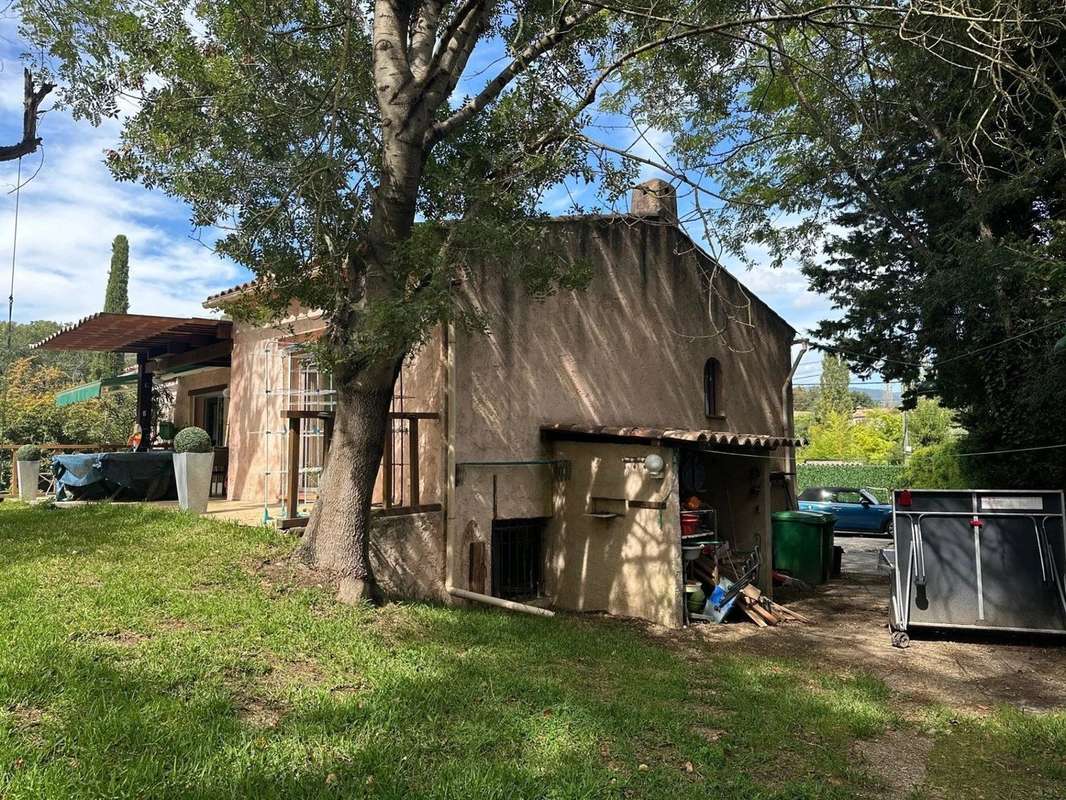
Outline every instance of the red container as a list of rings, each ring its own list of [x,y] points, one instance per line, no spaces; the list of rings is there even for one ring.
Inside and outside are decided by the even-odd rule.
[[[681,531],[682,535],[688,535],[697,534],[699,527],[699,514],[694,512],[681,512],[680,516],[681,522]]]

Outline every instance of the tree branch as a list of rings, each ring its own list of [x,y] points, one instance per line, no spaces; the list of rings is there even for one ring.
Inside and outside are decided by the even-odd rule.
[[[562,19],[555,27],[532,42],[474,97],[448,118],[433,125],[425,135],[425,146],[429,147],[468,121],[499,96],[512,80],[526,70],[529,65],[540,56],[558,46],[577,26],[599,12],[598,8],[586,8]]]
[[[40,87],[35,89],[32,75],[29,69],[24,69],[24,103],[23,136],[21,141],[14,145],[0,146],[0,161],[6,161],[15,160],[25,155],[35,152],[41,141],[36,134],[39,111],[39,106],[54,87],[52,83],[43,82]]]

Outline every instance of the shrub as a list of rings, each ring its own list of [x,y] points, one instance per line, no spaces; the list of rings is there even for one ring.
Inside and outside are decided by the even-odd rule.
[[[905,471],[904,478],[909,488],[958,489],[970,488],[971,483],[966,473],[961,459],[957,456],[958,448],[956,442],[946,441],[938,444],[915,449]]]
[[[16,452],[16,460],[25,462],[40,461],[42,458],[42,452],[39,446],[31,444],[25,444],[18,448]]]
[[[208,453],[213,451],[213,445],[209,435],[206,431],[198,427],[193,426],[182,429],[174,438],[174,451],[180,453],[186,452],[201,453]]]
[[[906,486],[903,467],[899,465],[877,464],[807,464],[798,464],[797,475],[797,483],[799,492],[811,486],[835,486],[892,490]],[[878,499],[885,503],[890,500],[891,491],[877,491]]]

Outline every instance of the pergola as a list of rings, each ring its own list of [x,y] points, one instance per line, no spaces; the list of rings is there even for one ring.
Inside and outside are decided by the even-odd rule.
[[[101,312],[91,315],[35,344],[32,348],[59,351],[85,351],[135,354],[137,358],[137,420],[142,433],[138,450],[148,450],[153,421],[151,396],[154,373],[192,367],[229,366],[232,349],[232,321],[206,318],[187,318]]]

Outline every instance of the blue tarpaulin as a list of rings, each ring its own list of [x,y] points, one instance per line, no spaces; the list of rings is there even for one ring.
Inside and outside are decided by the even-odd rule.
[[[109,453],[57,455],[52,458],[52,468],[56,478],[56,500],[94,500],[103,499],[126,500],[160,500],[177,499],[173,467],[173,458],[171,452],[119,452]]]

